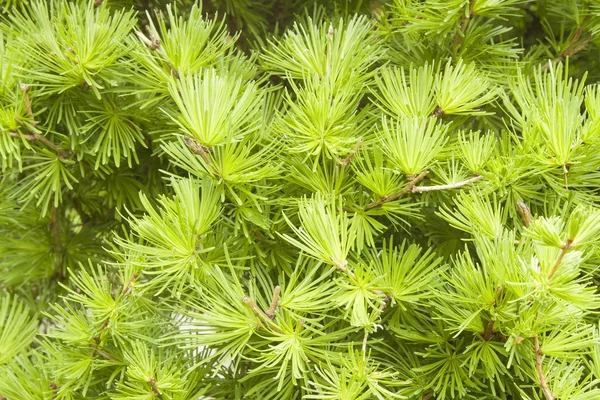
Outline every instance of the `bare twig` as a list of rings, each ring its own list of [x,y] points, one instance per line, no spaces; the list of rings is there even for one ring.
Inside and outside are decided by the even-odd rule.
[[[20,89],[23,93],[24,95],[24,99],[27,115],[30,119],[33,126],[37,124],[34,119],[34,115],[33,114],[31,101],[29,96],[29,92],[31,88],[29,85],[24,84],[20,84]]]
[[[494,325],[495,322],[494,319],[490,319],[483,333],[482,334],[483,338],[485,341],[489,341],[494,335],[495,332]]]
[[[52,210],[52,219],[50,223],[51,228],[54,241],[54,245],[53,252],[57,255],[56,272],[55,274],[61,281],[64,276],[62,268],[63,264],[63,257],[62,250],[63,248],[60,235],[59,208],[53,205]]]
[[[281,288],[278,284],[274,289],[271,303],[269,308],[266,313],[267,317],[271,319],[272,320],[274,319],[276,310],[279,304],[279,296]]]
[[[444,110],[440,107],[438,106],[437,105],[432,114],[432,116],[437,117],[443,116],[444,114]],[[427,124],[429,124],[429,120],[428,119]]]
[[[551,271],[548,275],[548,279],[550,280],[555,274],[563,259],[567,252],[571,249],[573,241],[571,239],[567,239],[567,240],[563,245],[561,249],[561,252],[558,257]]]
[[[204,161],[209,165],[212,165],[209,154],[209,149],[205,146],[199,143],[195,140],[186,135],[184,138],[185,143],[192,152],[196,154],[201,156]]]
[[[147,37],[141,32],[136,30],[135,33],[138,38],[150,49],[153,50],[157,50],[159,49],[161,45],[160,40],[156,38],[150,39]]]
[[[460,23],[460,29],[456,33],[453,40],[452,44],[452,48],[456,48],[460,44],[461,40],[465,33],[470,22],[474,16],[474,10],[475,0],[470,0],[467,6],[468,8],[464,10],[465,12],[461,18]]]
[[[379,306],[379,310],[380,312],[384,310],[388,307],[392,300],[392,296],[389,294],[387,294],[380,290],[373,290],[373,293],[380,296],[384,297],[384,303],[383,303]]]
[[[362,345],[363,360],[366,360],[367,347],[368,337],[368,332],[366,328],[365,330]]]
[[[121,295],[123,295],[127,294],[129,290],[131,285],[138,275],[137,273],[134,273],[130,278],[127,283],[123,286],[121,293]]]
[[[583,26],[579,26],[576,31],[573,37],[570,41],[566,49],[557,57],[552,60],[545,63],[541,68],[546,69],[553,65],[563,60],[567,57],[570,57],[576,54],[586,48],[592,39],[591,35],[579,44],[577,43],[581,37],[583,33]]]
[[[521,200],[517,200],[517,209],[523,221],[525,227],[529,227],[531,223],[532,218],[530,210],[526,204]]]
[[[413,186],[410,191],[412,193],[425,192],[443,190],[448,190],[457,189],[478,181],[483,179],[483,176],[477,175],[473,177],[464,181],[459,182],[450,184],[431,186]]]
[[[331,259],[331,260],[335,267],[339,270],[347,274],[351,279],[355,279],[355,275],[353,273],[347,266],[348,265],[348,261],[347,260],[341,261],[341,262],[332,258]]]
[[[10,136],[18,138],[23,138],[30,142],[38,141],[58,154],[60,158],[67,158],[70,154],[69,152],[61,150],[52,142],[44,136],[30,129],[32,126],[34,130],[37,125],[37,123],[34,118],[30,96],[29,97],[30,86],[25,84],[21,84],[20,89],[23,93],[27,116],[29,119],[29,126],[19,119],[15,118],[16,122],[28,131],[28,134],[21,134],[14,130],[9,132]]]
[[[161,45],[160,39],[156,38],[147,25],[146,28],[148,30],[150,38],[146,36],[141,32],[136,30],[135,33],[138,38],[151,50],[159,52],[163,58],[168,67],[170,68],[171,72],[176,79],[179,79],[180,75],[178,70],[168,61],[166,61],[168,57]]]
[[[271,328],[273,330],[280,333],[281,332],[278,327],[273,324],[271,318],[262,310],[258,306],[254,300],[249,296],[243,296],[242,300],[254,313],[260,319],[265,321]]]
[[[542,356],[543,358],[542,352],[540,348],[539,339],[537,335],[533,337],[534,342],[536,362],[536,366],[539,382],[543,392],[546,400],[556,400],[549,388],[543,371],[542,364]]]
[[[361,136],[354,146],[350,153],[342,160],[341,161],[342,166],[345,167],[349,165],[349,164],[352,160],[362,144],[364,140]]]
[[[158,389],[155,378],[153,377],[151,377],[147,380],[150,385],[151,385],[153,394],[158,396],[162,396],[162,394]]]
[[[104,357],[113,361],[119,361],[115,357],[104,351],[100,346],[100,345],[104,331],[106,330],[110,322],[110,316],[105,318],[103,322],[99,328],[97,333],[93,339],[93,343],[91,344],[92,350],[90,357],[93,357],[96,353]],[[131,285],[138,275],[134,273],[132,276],[123,286],[121,293],[123,295],[127,294]],[[119,298],[114,299],[118,302]]]
[[[386,196],[381,197],[380,199],[374,202],[368,204],[365,208],[365,210],[369,210],[380,206],[386,203],[394,200],[406,194],[411,192],[414,186],[419,182],[424,179],[428,173],[427,169],[415,177],[409,180],[406,186],[399,191],[393,194]]]

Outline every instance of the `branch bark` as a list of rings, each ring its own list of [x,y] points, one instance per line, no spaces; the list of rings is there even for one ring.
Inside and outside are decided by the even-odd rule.
[[[454,39],[452,43],[452,48],[454,49],[460,44],[461,40],[465,33],[470,22],[474,16],[474,10],[475,0],[470,0],[466,10],[464,11],[469,13],[465,13],[462,17],[460,23],[460,29],[456,33]]]
[[[212,165],[209,154],[209,149],[205,146],[199,143],[193,139],[186,135],[184,138],[184,142],[193,153],[201,156],[204,161],[209,165]]]
[[[281,333],[278,327],[273,324],[271,318],[262,310],[258,306],[254,300],[249,296],[244,296],[242,299],[245,304],[253,311],[256,316],[268,323],[273,330],[277,332]],[[259,325],[262,326],[262,324]]]
[[[383,196],[378,200],[369,204],[365,207],[365,211],[378,207],[388,202],[390,202],[402,196],[407,193],[411,192],[414,186],[425,178],[429,171],[425,170],[417,176],[412,179],[410,179],[406,186],[399,191],[395,193],[388,196]]]
[[[22,134],[17,131],[9,131],[10,136],[17,138],[23,138],[30,142],[38,141],[56,153],[57,153],[60,158],[67,158],[70,154],[69,152],[59,149],[57,145],[44,136],[29,128],[33,127],[35,129],[37,123],[34,118],[31,100],[29,95],[30,87],[29,85],[21,84],[20,89],[23,93],[25,106],[27,115],[30,121],[30,125],[29,127],[22,121],[16,118],[16,122],[28,131],[30,133]]]
[[[274,319],[275,313],[277,308],[279,304],[279,296],[281,288],[278,284],[274,289],[271,303],[269,308],[266,313],[267,317],[268,317],[272,320]]]
[[[548,276],[549,281],[554,276],[558,269],[563,259],[567,252],[571,249],[573,241],[571,239],[567,239],[567,241],[563,244],[561,252],[558,257],[551,271]]]
[[[545,63],[542,67],[542,69],[546,69],[555,64],[559,62],[564,60],[566,57],[570,57],[585,49],[592,40],[592,36],[591,35],[583,41],[581,43],[577,44],[583,33],[583,27],[579,26],[576,31],[573,37],[570,41],[566,49],[557,57],[552,60]]]
[[[448,190],[457,189],[478,181],[483,179],[483,176],[477,175],[473,177],[464,181],[450,184],[431,186],[415,186],[411,189],[411,193],[425,192],[441,190]]]
[[[63,265],[63,256],[62,252],[63,248],[60,235],[59,208],[53,205],[52,210],[52,219],[50,225],[52,230],[52,234],[54,241],[54,247],[53,251],[57,256],[57,261],[55,271],[55,275],[60,280],[64,279],[64,274],[62,269]]]
[[[546,400],[556,400],[549,388],[543,371],[542,364],[542,357],[543,355],[540,348],[539,339],[536,334],[533,338],[534,342],[536,362],[536,368],[538,376],[540,387],[541,387]]]
[[[341,159],[341,163],[343,167],[347,167],[352,160],[362,144],[364,139],[361,136],[354,146],[350,153],[342,160]]]
[[[369,204],[365,208],[365,212],[373,208],[378,207],[386,203],[394,200],[408,193],[415,193],[428,192],[442,190],[449,190],[458,189],[481,180],[484,178],[482,176],[478,175],[464,181],[450,184],[431,186],[416,186],[416,184],[424,179],[428,172],[429,171],[424,171],[416,177],[409,181],[407,185],[399,191],[391,195],[382,197],[378,200]]]

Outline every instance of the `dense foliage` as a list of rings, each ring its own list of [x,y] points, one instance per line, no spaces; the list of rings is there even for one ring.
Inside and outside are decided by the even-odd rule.
[[[600,7],[595,0],[259,0],[161,1],[121,0],[0,0],[0,399],[48,399],[464,399],[591,400],[600,398],[600,271]]]

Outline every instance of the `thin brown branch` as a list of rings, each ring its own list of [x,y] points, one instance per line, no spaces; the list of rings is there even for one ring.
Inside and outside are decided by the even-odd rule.
[[[266,313],[262,310],[258,306],[254,300],[249,296],[244,296],[242,299],[245,304],[250,308],[259,319],[263,320],[268,323],[272,321]],[[277,332],[281,332],[278,328],[271,323],[270,325],[271,329],[272,329]]]
[[[380,290],[373,290],[373,293],[381,296],[384,297],[384,302],[379,306],[379,310],[380,312],[384,310],[388,307],[392,300],[392,296],[389,294],[387,294]]]
[[[461,38],[463,38],[470,22],[474,16],[474,8],[475,0],[470,0],[469,3],[464,11],[465,12],[461,18],[460,23],[460,29],[456,33],[453,40],[452,44],[452,48],[456,48],[461,42]]]
[[[536,362],[536,368],[538,376],[540,386],[544,394],[546,400],[556,400],[549,388],[543,371],[542,365],[542,361],[543,355],[540,346],[539,340],[537,334],[533,338],[534,342]]]
[[[150,377],[147,382],[151,384],[153,394],[157,396],[162,396],[162,394],[158,389],[156,381],[154,377]]]
[[[368,332],[365,328],[365,331],[363,339],[362,346],[363,360],[366,360],[367,347],[368,337]]]
[[[579,26],[575,32],[574,36],[570,41],[566,49],[557,57],[552,60],[545,63],[541,68],[546,69],[555,64],[564,60],[565,58],[570,57],[578,53],[586,48],[592,40],[592,36],[587,37],[583,42],[577,43],[580,39],[583,32],[583,26]]]
[[[483,333],[482,334],[483,338],[485,341],[489,341],[494,335],[495,332],[494,325],[495,322],[494,319],[490,319]]]
[[[135,33],[138,38],[150,49],[153,50],[157,50],[161,48],[161,44],[159,39],[156,38],[150,39],[147,37],[141,32],[136,30]]]
[[[351,279],[355,279],[355,276],[351,270],[347,268],[348,262],[347,260],[340,262],[332,258],[331,260],[336,268],[341,271],[347,274]]]
[[[341,159],[341,163],[343,167],[347,167],[354,157],[355,155],[358,151],[364,140],[361,136],[354,146],[350,153],[342,160]]]
[[[380,199],[374,202],[370,203],[365,207],[365,211],[378,207],[388,202],[390,202],[406,194],[411,192],[414,186],[419,182],[423,180],[428,173],[428,171],[426,170],[414,178],[410,179],[406,186],[399,191],[393,194],[386,196],[381,197]]]
[[[96,353],[101,356],[108,360],[117,362],[120,360],[100,348],[95,348],[95,353]]]
[[[156,38],[153,33],[147,25],[146,28],[149,33],[150,39],[141,32],[136,30],[135,33],[138,38],[151,50],[156,51],[160,54],[168,67],[170,68],[171,72],[176,79],[179,79],[180,75],[178,70],[174,66],[174,65],[167,60],[167,55],[161,45],[160,39]]]
[[[97,346],[99,344],[101,340],[101,336],[104,331],[107,327],[110,322],[110,317],[107,317],[103,322],[99,329],[98,334],[94,337],[94,341]]]
[[[270,306],[266,313],[267,317],[271,319],[272,320],[274,319],[276,310],[279,304],[279,296],[281,288],[278,284],[274,289]]]
[[[55,276],[59,278],[61,281],[64,276],[63,271],[63,248],[60,233],[59,208],[53,205],[52,210],[52,218],[50,224],[54,241],[54,246],[53,251],[57,256],[57,261],[55,271],[56,271]]]
[[[523,223],[525,227],[529,227],[531,223],[532,218],[530,210],[526,204],[521,200],[517,200],[517,209],[523,221]]]
[[[431,186],[413,186],[410,191],[413,193],[434,191],[443,190],[448,190],[457,189],[478,181],[483,179],[483,176],[477,175],[473,177],[464,181],[459,182],[450,184]]]
[[[30,86],[25,84],[20,84],[20,89],[23,93],[24,99],[27,115],[31,121],[31,123],[34,127],[37,124],[34,118],[31,101],[29,96]]]
[[[571,239],[567,239],[567,240],[563,245],[561,249],[561,252],[558,257],[551,271],[548,275],[548,279],[550,280],[554,276],[558,269],[563,259],[567,252],[571,249],[573,241]]]
[[[97,334],[94,336],[92,345],[92,352],[91,357],[93,357],[96,353],[106,358],[115,361],[119,361],[109,354],[104,351],[100,346],[103,334],[107,328],[110,322],[110,317],[106,317],[101,325],[98,330]],[[121,293],[123,295],[127,294],[131,285],[138,275],[134,273],[132,276],[123,286]],[[118,295],[115,300],[116,302],[120,301]]]
[[[137,273],[134,273],[130,278],[127,283],[123,286],[121,293],[121,295],[123,295],[127,294],[129,290],[131,285],[138,275]]]
[[[59,157],[63,158],[67,158],[70,154],[68,152],[61,150],[52,142],[44,136],[36,132],[30,131],[28,127],[21,121],[17,120],[18,123],[31,133],[26,134],[22,134],[16,131],[9,131],[10,136],[17,138],[21,138],[21,137],[30,142],[38,141],[42,143],[47,147],[54,151],[54,152],[58,153]]]
[[[204,161],[209,165],[212,165],[209,154],[209,149],[205,146],[199,143],[195,140],[186,135],[184,137],[184,142],[193,153],[201,156]]]
[[[20,89],[23,93],[24,100],[27,116],[29,120],[29,126],[25,123],[16,118],[16,122],[28,131],[28,134],[21,134],[16,131],[10,131],[10,135],[13,137],[22,137],[28,141],[31,142],[37,141],[42,143],[56,153],[62,158],[67,158],[70,154],[70,153],[59,149],[57,145],[52,142],[44,136],[34,131],[37,124],[34,118],[31,99],[29,95],[30,86],[25,84],[21,84]]]

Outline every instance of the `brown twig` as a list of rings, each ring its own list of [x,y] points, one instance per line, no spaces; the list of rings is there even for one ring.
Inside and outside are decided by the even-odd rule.
[[[366,360],[367,345],[368,339],[368,332],[365,328],[365,331],[363,339],[362,346],[363,360]]]
[[[9,132],[10,136],[17,138],[21,138],[21,137],[30,142],[39,141],[59,155],[60,158],[67,158],[70,154],[70,153],[59,149],[57,145],[52,142],[44,136],[30,129],[31,127],[35,128],[37,126],[32,109],[32,103],[29,94],[30,86],[25,84],[21,84],[20,89],[23,93],[23,94],[27,116],[29,119],[30,128],[22,121],[16,118],[16,122],[28,131],[28,134],[22,134],[14,130]]]
[[[186,135],[184,137],[184,142],[193,153],[201,156],[204,161],[209,165],[212,165],[209,154],[209,148],[199,143],[195,140]]]
[[[335,267],[339,270],[347,274],[351,279],[355,279],[355,276],[351,270],[347,268],[348,262],[347,260],[340,262],[332,258],[331,259],[331,260]]]
[[[437,117],[443,116],[444,115],[444,111],[441,107],[437,106],[436,107],[432,113],[432,116]],[[429,120],[428,119],[427,124],[429,124]]]
[[[267,322],[272,322],[271,318],[262,310],[258,306],[254,300],[249,296],[243,296],[242,300],[255,314],[257,316],[262,320],[263,320]],[[272,324],[270,324],[271,328],[275,331],[280,333],[281,332],[277,327]]]
[[[179,79],[180,77],[179,71],[168,61],[166,61],[168,57],[161,45],[160,39],[156,38],[153,33],[147,25],[146,28],[148,30],[150,38],[146,37],[142,32],[136,30],[135,33],[138,38],[151,50],[159,52],[163,58],[168,67],[170,68],[171,72],[176,79]]]
[[[466,10],[464,10],[465,12],[461,18],[460,23],[460,30],[457,31],[454,37],[452,44],[452,48],[456,48],[460,43],[461,39],[464,35],[470,22],[474,16],[474,8],[475,0],[470,0]]]
[[[153,377],[151,377],[147,380],[150,385],[151,385],[153,394],[158,396],[162,396],[162,394],[158,389],[155,378]]]
[[[378,207],[388,202],[390,202],[406,194],[411,192],[412,188],[419,182],[424,179],[428,173],[427,169],[415,177],[409,180],[406,186],[399,191],[393,194],[386,196],[381,197],[380,199],[374,202],[370,203],[365,207],[365,211]]]
[[[517,200],[517,209],[523,221],[523,223],[525,227],[529,227],[531,223],[532,218],[530,210],[526,204],[521,200]]]
[[[98,354],[106,358],[114,361],[118,361],[115,357],[104,351],[100,346],[103,334],[110,322],[110,316],[105,318],[103,322],[99,328],[97,334],[93,337],[92,350],[91,358],[96,354]],[[130,279],[123,285],[121,292],[122,295],[126,294],[129,290],[130,287],[133,282],[138,276],[135,272]],[[118,297],[114,300],[119,301]]]
[[[494,327],[494,323],[495,323],[494,319],[490,319],[483,333],[482,334],[483,338],[485,341],[489,341],[494,335],[495,332]]]
[[[376,290],[372,292],[379,294],[385,296],[384,304],[383,302],[379,307],[379,311],[381,312],[385,310],[389,305],[391,302],[393,298],[392,295],[388,294],[385,294],[384,292],[377,290]]]
[[[266,313],[267,317],[271,319],[272,320],[274,319],[276,310],[279,304],[279,296],[281,288],[278,284],[274,289],[270,306]]]
[[[160,40],[156,38],[150,39],[147,37],[141,32],[136,30],[135,33],[136,35],[149,49],[154,50],[158,50],[161,46]]]
[[[54,241],[54,246],[53,251],[57,256],[56,275],[61,281],[64,276],[62,269],[63,263],[63,256],[62,252],[63,248],[60,235],[59,208],[53,205],[52,210],[52,219],[50,223],[51,228]]]
[[[574,36],[570,41],[566,49],[557,57],[552,60],[545,63],[542,67],[542,69],[546,69],[555,64],[559,62],[564,60],[566,57],[570,57],[576,54],[586,48],[588,44],[593,40],[591,35],[583,41],[581,43],[577,44],[583,33],[583,26],[579,26],[575,32]]]
[[[29,96],[29,92],[31,88],[29,85],[24,84],[20,84],[20,88],[21,92],[23,92],[24,99],[27,115],[31,121],[31,123],[34,127],[37,123],[34,119],[34,113],[33,115],[31,100]]]
[[[341,163],[343,167],[347,167],[354,157],[356,153],[357,153],[364,140],[361,136],[356,144],[353,147],[353,148],[349,154],[342,160],[341,159]]]
[[[567,240],[563,245],[561,248],[561,252],[558,257],[551,271],[548,275],[548,279],[550,280],[554,276],[558,269],[563,259],[567,252],[571,249],[573,241],[572,239],[567,239]]]
[[[542,366],[542,359],[543,355],[540,347],[539,340],[537,334],[533,338],[534,342],[536,361],[536,368],[540,385],[545,396],[546,400],[556,400],[549,388],[546,381]]]
[[[432,191],[457,189],[478,181],[483,179],[483,176],[477,175],[473,177],[464,181],[450,184],[431,186],[413,186],[410,191],[412,193],[427,192]]]
[[[131,285],[138,275],[137,273],[134,273],[128,281],[123,287],[122,292],[121,290],[121,295],[126,295],[129,290]]]

